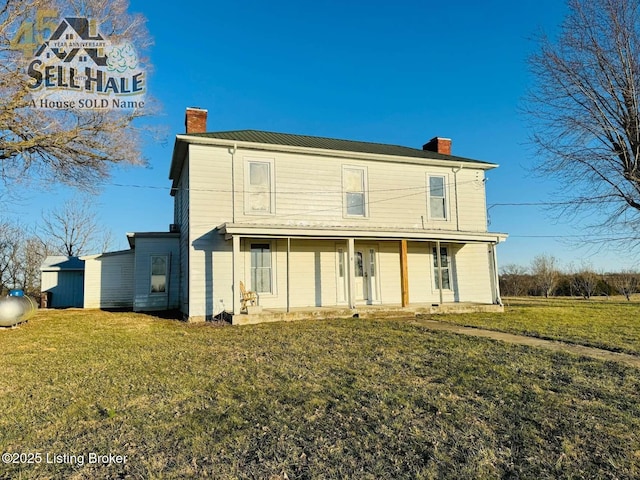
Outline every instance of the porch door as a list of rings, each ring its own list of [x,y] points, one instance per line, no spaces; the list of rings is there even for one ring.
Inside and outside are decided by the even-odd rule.
[[[349,265],[347,255],[346,248],[342,246],[336,246],[336,270],[337,276],[336,280],[337,292],[337,304],[343,304],[348,302],[348,273],[347,269]]]
[[[371,304],[377,302],[377,251],[375,247],[371,246],[357,246],[354,251],[355,292],[355,296],[356,302]]]

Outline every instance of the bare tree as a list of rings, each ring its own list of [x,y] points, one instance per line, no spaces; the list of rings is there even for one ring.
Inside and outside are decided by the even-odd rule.
[[[583,265],[579,271],[570,275],[571,279],[572,288],[586,299],[590,298],[596,294],[601,277],[589,265]]]
[[[51,246],[54,253],[69,256],[75,256],[98,251],[103,252],[108,246],[111,233],[100,227],[96,219],[96,214],[90,207],[90,202],[82,199],[73,199],[66,202],[61,206],[43,213],[40,231],[41,242]]]
[[[109,174],[110,166],[117,163],[144,164],[140,136],[142,129],[135,120],[140,117],[153,113],[150,98],[146,99],[144,108],[123,109],[60,108],[52,109],[34,108],[33,91],[34,75],[29,76],[30,65],[25,60],[25,50],[30,54],[47,39],[45,32],[53,32],[64,16],[80,16],[93,20],[111,41],[131,43],[141,54],[150,43],[143,16],[127,14],[128,0],[5,0],[4,6],[0,6],[0,175],[6,184],[38,178],[42,182],[54,181],[90,189]]]
[[[537,255],[532,261],[531,268],[530,268],[534,281],[535,285],[543,295],[547,298],[552,295],[557,284],[559,276],[557,261],[555,257],[548,255]]]
[[[21,247],[22,251],[22,268],[23,272],[22,277],[22,286],[27,293],[34,296],[39,296],[41,283],[41,273],[40,268],[45,258],[53,252],[52,247],[36,236],[28,236]]]
[[[19,282],[19,274],[20,266],[18,265],[19,257],[19,249],[23,236],[23,232],[15,225],[7,221],[2,221],[0,224],[0,294],[11,288],[17,287]]]
[[[508,264],[501,267],[500,281],[501,283],[501,292],[507,296],[522,296],[527,294],[531,286],[531,278],[526,267],[514,264]]]
[[[621,272],[613,274],[609,276],[609,281],[619,294],[624,295],[629,302],[632,294],[637,292],[639,283],[638,280],[639,276],[638,273],[632,270],[622,270]]]
[[[625,238],[635,243],[640,219],[640,5],[636,0],[569,0],[569,12],[556,42],[542,36],[540,51],[529,60],[537,83],[527,100],[527,109],[533,130],[532,138],[542,163],[536,167],[541,174],[556,176],[561,182],[562,196],[566,202],[565,213],[576,215],[582,212],[598,219],[592,227],[618,233],[618,239],[624,241],[619,232],[631,233]]]

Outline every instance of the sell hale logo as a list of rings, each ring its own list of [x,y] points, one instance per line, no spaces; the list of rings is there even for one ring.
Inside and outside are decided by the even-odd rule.
[[[95,22],[87,18],[65,17],[53,31],[52,22],[48,21],[50,36],[40,44],[34,54],[30,56],[27,71],[30,78],[28,86],[32,95],[31,107],[45,109],[122,109],[127,110],[143,108],[146,85],[145,73],[141,68],[134,46],[128,43],[114,45],[100,33]],[[24,51],[28,51],[29,42],[23,41],[26,37],[22,36],[13,45]],[[36,39],[37,35],[32,34],[31,38]]]

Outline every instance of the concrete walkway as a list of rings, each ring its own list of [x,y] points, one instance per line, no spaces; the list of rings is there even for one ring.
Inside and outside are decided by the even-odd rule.
[[[635,355],[614,352],[602,349],[578,345],[557,341],[500,332],[471,327],[466,327],[425,318],[421,318],[417,323],[426,327],[432,330],[449,332],[466,335],[493,339],[515,344],[532,346],[557,351],[562,351],[603,360],[620,362],[633,367],[640,368],[640,357]]]

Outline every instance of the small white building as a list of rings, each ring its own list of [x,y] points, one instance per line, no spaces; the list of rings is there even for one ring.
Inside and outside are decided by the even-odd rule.
[[[131,309],[135,311],[175,310],[179,305],[179,237],[178,233],[162,232],[139,232],[126,234],[131,248],[127,250],[75,257],[62,257],[68,260],[62,267],[56,261],[57,257],[48,257],[41,268],[42,272],[42,291],[52,291],[52,309],[73,306],[88,308],[113,309]],[[70,265],[82,265],[82,281],[71,282]],[[67,298],[76,298],[75,304],[70,304]]]

